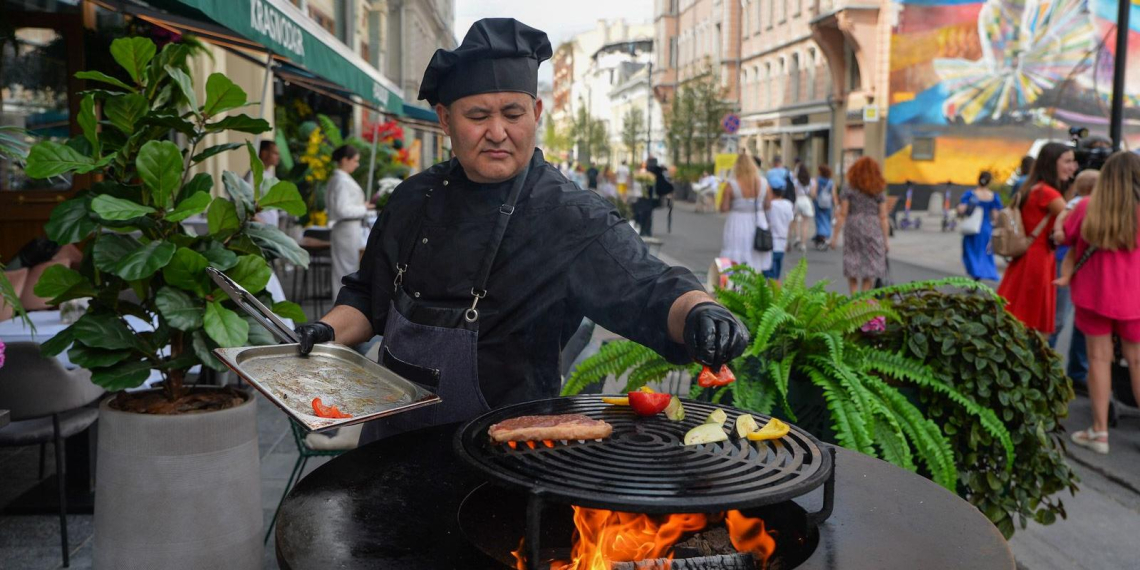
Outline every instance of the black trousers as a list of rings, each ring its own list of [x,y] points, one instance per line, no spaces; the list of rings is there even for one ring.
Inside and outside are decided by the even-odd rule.
[[[653,212],[657,205],[657,199],[653,198],[644,198],[639,198],[634,204],[634,221],[639,225],[640,231],[640,235],[646,237],[652,237],[652,232]]]

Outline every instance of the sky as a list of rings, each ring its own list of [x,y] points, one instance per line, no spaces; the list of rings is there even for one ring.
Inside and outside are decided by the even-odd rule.
[[[454,29],[457,41],[462,41],[472,23],[484,17],[512,17],[528,25],[546,32],[554,48],[576,34],[594,28],[598,19],[624,19],[631,24],[651,22],[653,17],[653,0],[572,0],[568,1],[546,0],[456,0]],[[539,81],[552,82],[552,66],[549,60],[541,64],[539,71]]]

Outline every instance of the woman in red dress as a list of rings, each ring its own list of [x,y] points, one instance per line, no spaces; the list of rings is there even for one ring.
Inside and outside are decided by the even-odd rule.
[[[1064,210],[1065,204],[1062,193],[1078,168],[1072,148],[1061,143],[1048,143],[1041,148],[1032,170],[1014,200],[1014,207],[1020,207],[1025,232],[1032,233],[1044,219],[1048,219],[1026,253],[1011,262],[998,286],[998,294],[1008,301],[1007,310],[1029,327],[1047,335],[1053,333],[1056,296],[1053,283],[1056,259],[1050,245],[1048,228],[1052,226],[1054,218]]]

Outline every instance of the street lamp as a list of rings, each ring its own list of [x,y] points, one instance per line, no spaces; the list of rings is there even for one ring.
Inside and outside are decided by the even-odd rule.
[[[652,59],[648,63],[647,86],[647,127],[646,158],[647,160],[651,152],[652,132],[652,114],[653,92],[652,78],[653,66]]]

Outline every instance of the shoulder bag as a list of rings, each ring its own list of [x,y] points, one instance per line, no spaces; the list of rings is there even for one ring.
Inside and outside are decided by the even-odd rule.
[[[970,204],[967,212],[958,226],[959,233],[965,236],[977,235],[981,232],[981,228],[983,224],[983,217],[986,209],[974,198]]]
[[[761,184],[754,201],[754,221],[755,229],[753,247],[757,252],[768,252],[772,251],[774,247],[773,237],[770,228],[761,228],[759,225],[759,206],[763,199],[761,192],[763,185]],[[739,187],[735,180],[731,180],[734,186]]]
[[[1044,229],[1049,219],[1047,214],[1030,234],[1026,234],[1021,215],[1021,196],[1020,193],[1010,206],[999,211],[995,221],[992,239],[992,249],[995,254],[1011,259],[1018,258],[1024,254]]]

